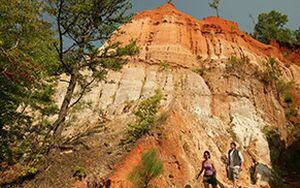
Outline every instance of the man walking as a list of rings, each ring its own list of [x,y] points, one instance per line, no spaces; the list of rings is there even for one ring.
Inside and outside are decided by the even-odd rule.
[[[240,174],[242,164],[244,160],[242,155],[240,151],[235,147],[237,147],[235,142],[231,142],[230,147],[231,148],[228,153],[228,164],[227,168],[228,172],[228,177],[233,183],[233,188],[238,188],[237,183],[237,181],[239,177],[239,172]]]

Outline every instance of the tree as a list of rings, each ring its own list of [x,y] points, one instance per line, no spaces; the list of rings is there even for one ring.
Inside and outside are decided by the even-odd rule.
[[[83,95],[87,92],[94,81],[104,79],[108,69],[119,70],[126,61],[123,57],[135,55],[139,51],[134,42],[122,47],[119,43],[109,43],[108,41],[111,36],[118,28],[121,24],[125,23],[132,17],[126,13],[131,6],[129,0],[53,0],[48,0],[49,9],[48,10],[49,14],[55,19],[56,23],[57,34],[59,39],[56,47],[61,67],[60,71],[69,76],[69,80],[67,90],[62,103],[57,120],[53,123],[55,138],[59,138],[64,128],[63,123],[70,109],[79,102]],[[74,90],[77,85],[80,91],[78,96],[74,96]],[[90,73],[89,77],[83,74],[87,69]],[[104,45],[103,49],[99,53],[99,46]],[[70,100],[74,100],[73,104]]]
[[[211,1],[213,2],[209,3],[209,7],[215,9],[217,16],[218,18],[219,16],[219,8],[220,0],[213,0]]]
[[[55,54],[55,48],[51,45],[55,41],[53,33],[51,30],[51,24],[43,19],[44,5],[42,1],[38,0],[16,0],[12,1],[3,1],[0,5],[0,67],[0,128],[0,146],[1,144],[0,158],[5,161],[14,162],[26,152],[29,153],[37,146],[36,139],[36,134],[40,129],[41,121],[37,126],[33,126],[32,121],[32,115],[23,113],[29,108],[42,115],[50,115],[56,112],[56,108],[51,98],[54,91],[52,86],[53,82],[48,77],[54,74],[58,67],[57,61]]]
[[[291,33],[289,29],[284,28],[285,25],[288,21],[288,16],[274,10],[270,11],[272,12],[267,13],[263,13],[258,16],[258,21],[256,25],[255,24],[254,32],[253,34],[255,38],[264,43],[268,43],[272,40],[275,40],[281,43],[290,43],[291,37]]]
[[[145,188],[150,187],[150,185],[151,181],[158,177],[158,176],[162,174],[163,170],[163,164],[161,160],[157,157],[157,153],[155,149],[152,149],[145,153],[142,153],[142,156],[141,163],[139,164],[135,167],[133,169],[130,173],[128,177],[128,179],[132,182],[135,187],[140,188]]]
[[[300,28],[299,28],[295,31],[294,32],[294,39],[295,43],[299,48],[300,44]]]

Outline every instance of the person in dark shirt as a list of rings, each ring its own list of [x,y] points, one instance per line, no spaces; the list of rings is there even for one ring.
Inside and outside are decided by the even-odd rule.
[[[228,176],[229,180],[231,180],[233,184],[233,188],[237,188],[237,181],[239,177],[239,172],[240,174],[242,164],[244,160],[242,155],[240,151],[237,148],[237,146],[235,142],[231,142],[230,147],[230,149],[228,153],[228,160],[227,164]]]

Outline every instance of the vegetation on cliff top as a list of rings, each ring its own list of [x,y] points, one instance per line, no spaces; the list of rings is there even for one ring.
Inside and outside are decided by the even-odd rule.
[[[300,28],[296,30],[292,30],[285,27],[288,22],[288,16],[278,11],[274,10],[273,10],[268,13],[263,13],[258,16],[258,21],[255,26],[253,36],[258,40],[264,43],[268,44],[273,40],[277,41],[278,42],[283,45],[288,45],[293,47],[297,46],[298,48],[300,45]]]

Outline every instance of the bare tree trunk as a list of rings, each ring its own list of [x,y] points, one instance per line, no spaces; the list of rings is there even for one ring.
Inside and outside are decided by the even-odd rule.
[[[216,9],[217,17],[221,17],[219,15],[219,11],[217,7]]]
[[[76,86],[77,80],[77,74],[71,74],[71,75],[68,87],[61,107],[60,110],[57,120],[55,121],[53,125],[54,135],[55,139],[59,138],[64,128],[65,127],[61,124],[65,121],[65,118],[67,115],[72,97]]]

